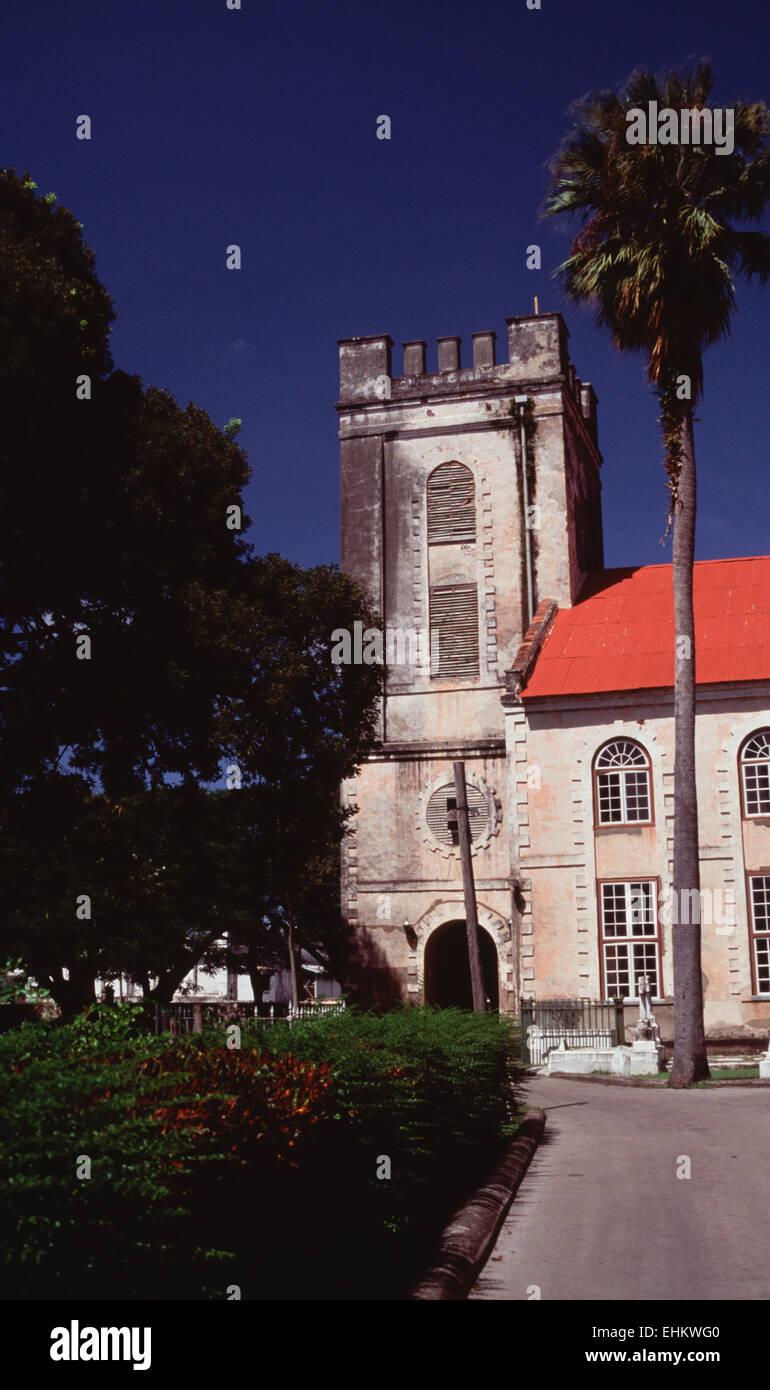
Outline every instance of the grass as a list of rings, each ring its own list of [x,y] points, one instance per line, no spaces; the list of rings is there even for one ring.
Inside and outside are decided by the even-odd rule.
[[[759,1079],[759,1069],[758,1065],[753,1065],[724,1068],[710,1068],[710,1080],[736,1080]],[[702,1085],[709,1085],[708,1080],[697,1084]]]

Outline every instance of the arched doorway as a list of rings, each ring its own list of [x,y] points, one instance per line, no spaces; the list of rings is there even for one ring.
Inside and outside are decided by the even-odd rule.
[[[425,1002],[437,1006],[473,1009],[466,926],[465,920],[447,922],[432,931],[425,944]],[[482,974],[489,1007],[496,1010],[499,1006],[498,965],[496,946],[487,931],[480,927],[479,934]]]

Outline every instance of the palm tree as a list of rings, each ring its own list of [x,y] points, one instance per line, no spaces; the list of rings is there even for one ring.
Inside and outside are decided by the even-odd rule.
[[[673,527],[673,580],[675,631],[675,750],[673,904],[700,903],[700,884],[695,764],[695,650],[692,588],[696,499],[693,421],[696,404],[703,390],[703,349],[727,335],[735,308],[734,273],[764,283],[770,274],[770,235],[734,225],[759,220],[770,196],[769,116],[764,102],[734,103],[734,150],[703,143],[630,143],[628,113],[658,103],[657,111],[709,109],[713,78],[709,62],[700,61],[694,71],[656,76],[637,69],[620,92],[593,92],[571,108],[575,123],[554,158],[545,214],[579,215],[583,225],[558,273],[570,298],[592,305],[600,325],[609,329],[617,349],[646,353],[648,377],[658,395],[670,501],[667,533]],[[679,911],[674,920],[675,1039],[671,1086],[685,1086],[708,1076],[703,1015],[700,914]]]

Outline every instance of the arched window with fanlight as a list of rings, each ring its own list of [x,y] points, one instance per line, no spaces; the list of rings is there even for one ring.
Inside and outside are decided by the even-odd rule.
[[[746,817],[770,816],[770,728],[763,728],[750,736],[742,746],[739,759],[744,813]]]
[[[632,739],[619,738],[605,744],[597,754],[594,765],[596,825],[638,825],[652,822],[651,770],[649,758],[645,750]]]

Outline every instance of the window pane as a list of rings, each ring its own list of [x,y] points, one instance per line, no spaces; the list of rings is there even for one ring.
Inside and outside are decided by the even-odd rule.
[[[770,932],[770,876],[756,876],[751,878],[751,888],[753,928],[755,932]]]
[[[753,950],[755,954],[756,976],[756,994],[770,994],[770,878],[770,874],[755,874],[751,879],[752,928],[755,933],[769,933],[765,935],[756,935],[753,939]]]
[[[628,915],[631,926],[631,935],[638,936],[655,934],[653,885],[649,882],[642,881],[629,883],[629,910]]]
[[[747,743],[744,749],[742,757],[745,761],[754,760],[770,759],[770,729],[765,729],[757,732]]]
[[[743,767],[746,810],[748,815],[770,814],[770,763],[762,763],[752,764],[748,763]]]
[[[764,936],[755,938],[757,989],[758,994],[770,994],[770,937]]]
[[[628,997],[631,993],[629,973],[629,947],[625,944],[609,944],[605,944],[605,984],[607,994],[611,997]]]
[[[626,803],[626,820],[631,821],[649,821],[649,800],[647,771],[624,772]]]
[[[602,917],[604,936],[627,935],[626,916],[626,900],[625,883],[604,883],[602,887]]]
[[[620,782],[620,774],[616,772],[599,773],[598,780],[599,816],[600,823],[618,822],[622,820],[622,812]]]
[[[646,766],[646,756],[638,745],[626,740],[619,740],[606,745],[601,751],[597,760],[597,768],[637,766]]]
[[[635,942],[633,946],[634,986],[633,993],[635,997],[638,993],[637,985],[643,975],[648,975],[652,996],[659,997],[657,961],[657,942]]]

